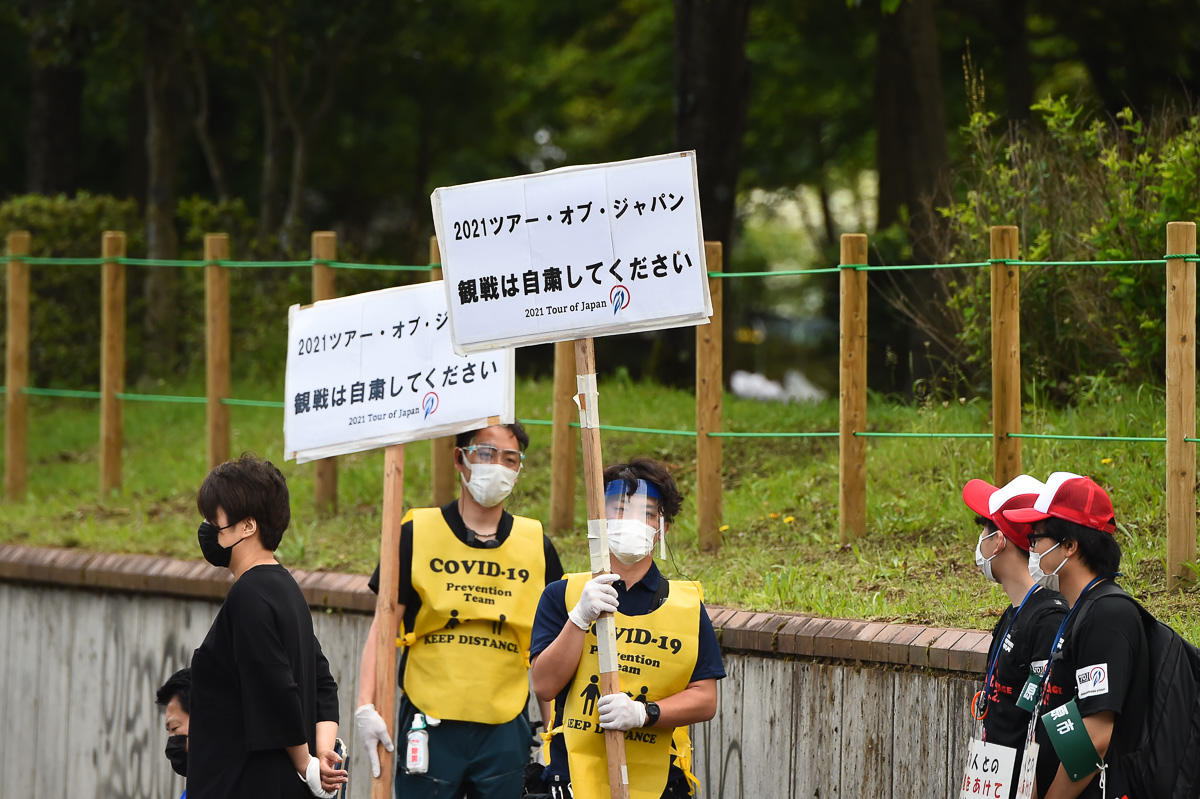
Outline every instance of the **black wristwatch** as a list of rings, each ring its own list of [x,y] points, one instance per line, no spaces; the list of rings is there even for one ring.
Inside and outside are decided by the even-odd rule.
[[[659,719],[661,712],[657,703],[649,701],[644,701],[647,719],[643,727],[650,727],[655,726]]]

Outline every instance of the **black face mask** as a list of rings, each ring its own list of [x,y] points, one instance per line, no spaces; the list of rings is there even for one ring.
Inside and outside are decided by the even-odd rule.
[[[217,568],[228,568],[231,562],[232,546],[236,546],[236,543],[228,548],[222,547],[219,542],[219,535],[220,529],[207,521],[201,523],[198,529],[197,537],[201,551],[206,561]]]
[[[187,766],[188,762],[187,741],[187,735],[174,735],[168,737],[165,752],[167,758],[170,762],[174,771],[181,776],[187,777]]]

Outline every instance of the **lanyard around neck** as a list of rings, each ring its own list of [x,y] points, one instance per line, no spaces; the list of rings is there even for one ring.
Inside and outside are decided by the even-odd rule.
[[[1066,616],[1057,631],[1048,661],[1046,673],[1042,681],[1036,708],[1041,708],[1049,688],[1051,675],[1057,655],[1061,653],[1064,642],[1064,633],[1074,614],[1079,608],[1092,587],[1107,578],[1107,576],[1098,576],[1087,584]],[[1037,713],[1035,708],[1035,718]]]
[[[1025,605],[1033,594],[1037,591],[1040,586],[1035,583],[1029,590],[1017,608],[1005,631],[999,639],[999,643],[988,667],[984,684],[985,692],[990,689],[992,677],[999,658],[1003,650],[1003,645]]]
[[[976,694],[972,700],[971,709],[972,714],[976,720],[981,722],[987,716],[987,703],[993,674],[1003,647],[1004,643],[1024,606],[1039,587],[1036,583],[1030,589],[1017,607],[1013,616],[1003,634],[998,640],[996,651],[989,664],[982,690]]]

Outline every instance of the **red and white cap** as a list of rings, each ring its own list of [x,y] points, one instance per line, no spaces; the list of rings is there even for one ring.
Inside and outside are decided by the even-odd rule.
[[[1110,497],[1100,486],[1088,477],[1066,472],[1055,472],[1048,478],[1045,488],[1031,508],[1004,511],[1003,515],[1006,520],[1016,523],[1031,523],[1053,517],[1072,522],[1093,529],[1111,534],[1115,533],[1115,517]]]
[[[978,514],[993,521],[1005,536],[1022,549],[1028,550],[1028,534],[1031,528],[1031,523],[1017,523],[1007,518],[1001,511],[1031,508],[1047,486],[1032,476],[1021,474],[1002,487],[998,488],[981,479],[972,479],[963,488],[963,502]]]

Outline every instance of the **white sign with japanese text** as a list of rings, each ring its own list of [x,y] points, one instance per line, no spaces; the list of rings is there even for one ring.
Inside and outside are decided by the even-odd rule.
[[[706,323],[711,314],[694,151],[599,165],[561,168],[550,172],[436,189],[431,198],[455,349],[464,353],[504,346],[525,345]]]
[[[1012,794],[1013,788],[1012,783],[1017,751],[1013,748],[985,742],[976,738],[971,740],[965,772],[959,795],[959,799],[979,799],[983,797],[990,799],[1008,799]]]
[[[512,349],[479,350],[464,358],[453,351],[444,293],[439,283],[435,282],[371,292],[289,308],[284,437],[285,457],[302,462],[462,432],[496,423],[511,423],[514,419],[514,362]]]

